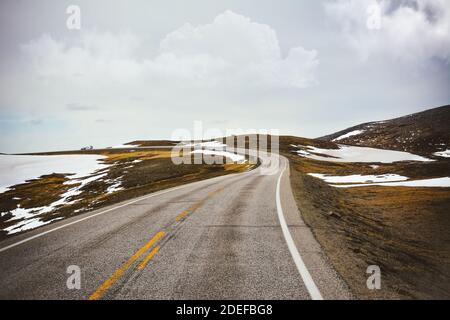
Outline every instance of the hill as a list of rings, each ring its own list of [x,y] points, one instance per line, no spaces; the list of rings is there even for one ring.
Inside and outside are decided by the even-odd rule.
[[[441,152],[450,149],[450,105],[440,107],[390,120],[360,124],[332,134],[318,138],[325,141],[331,141],[345,144],[403,151],[430,156],[437,152]]]

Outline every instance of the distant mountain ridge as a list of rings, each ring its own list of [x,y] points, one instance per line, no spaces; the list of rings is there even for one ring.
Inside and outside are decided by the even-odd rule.
[[[332,134],[318,138],[320,140],[352,145],[372,147],[410,152],[423,155],[431,155],[436,152],[443,151],[450,149],[450,105],[440,107],[385,121],[372,122],[360,124]]]

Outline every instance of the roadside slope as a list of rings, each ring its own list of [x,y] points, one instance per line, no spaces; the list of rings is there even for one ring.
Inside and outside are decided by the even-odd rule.
[[[449,149],[450,126],[449,122],[450,107],[446,106],[392,120],[362,124],[316,140],[292,137],[280,137],[280,151],[289,158],[291,169],[291,182],[297,204],[303,217],[335,267],[359,298],[430,299],[450,299],[450,216],[450,160],[444,151]],[[366,270],[369,265],[379,265],[382,273],[382,290],[369,290],[366,285],[367,275]],[[394,153],[390,150],[397,150],[403,153]]]
[[[450,105],[447,105],[398,118],[384,121],[364,123],[320,138],[318,140],[331,141],[338,143],[353,145],[364,146],[403,151],[406,151],[422,155],[431,155],[436,152],[450,149]]]

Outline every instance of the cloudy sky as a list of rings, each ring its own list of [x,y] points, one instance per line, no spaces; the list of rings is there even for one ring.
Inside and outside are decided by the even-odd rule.
[[[104,147],[136,139],[169,139],[177,128],[191,129],[195,120],[202,120],[204,129],[279,129],[282,134],[316,137],[362,122],[386,119],[450,103],[450,0],[342,0],[338,1],[260,0],[121,1],[1,0],[0,8],[0,152],[22,152],[79,148],[85,145]],[[81,29],[69,29],[67,9],[71,4],[80,7]]]

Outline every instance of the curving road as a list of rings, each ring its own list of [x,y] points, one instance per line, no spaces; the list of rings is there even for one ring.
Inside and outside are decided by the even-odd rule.
[[[263,156],[260,168],[249,172],[224,176],[162,191],[43,227],[0,243],[0,299],[7,299],[312,299],[347,299],[352,297],[344,283],[330,266],[320,247],[302,220],[294,201],[290,187],[287,158],[274,156]],[[66,269],[73,264],[81,269],[80,289],[69,289],[66,283],[69,276]],[[263,174],[273,163],[279,163],[270,175]]]

